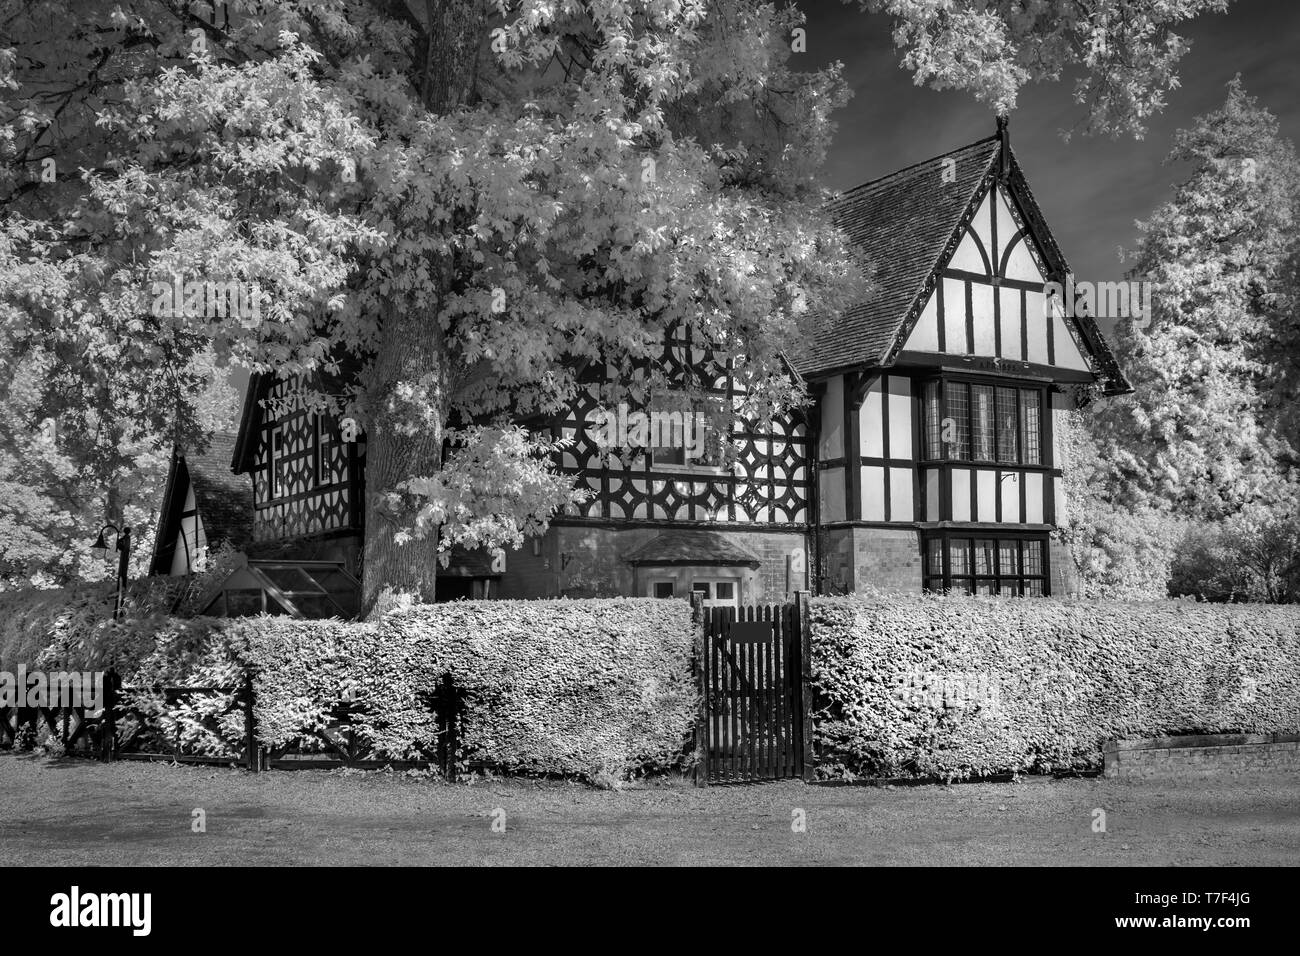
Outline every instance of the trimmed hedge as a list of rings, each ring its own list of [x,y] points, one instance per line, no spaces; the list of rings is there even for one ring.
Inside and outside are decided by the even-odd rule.
[[[463,759],[519,771],[622,778],[627,775],[682,766],[695,721],[698,694],[690,666],[695,627],[688,602],[647,599],[590,599],[567,601],[482,601],[419,606],[392,614],[383,625],[396,639],[393,646],[419,650],[414,659],[433,658],[466,698],[461,741]]]
[[[1143,603],[1083,602],[1032,599],[892,595],[886,598],[816,598],[811,606],[815,737],[823,777],[894,776],[958,778],[995,773],[1090,769],[1100,766],[1102,741],[1113,738],[1166,736],[1184,733],[1294,732],[1300,729],[1300,607],[1208,604],[1172,601]]]
[[[461,698],[456,763],[525,773],[574,775],[604,782],[688,765],[698,696],[690,665],[695,628],[687,602],[646,599],[457,602],[405,608],[375,623],[271,617],[166,619],[157,622],[151,650],[122,675],[126,683],[141,686],[131,700],[148,714],[150,729],[205,754],[239,746],[243,731],[239,711],[216,717],[231,706],[232,695],[213,695],[176,703],[146,688],[155,685],[238,687],[251,674],[258,741],[269,748],[312,739],[310,731],[323,729],[336,709],[347,706],[354,731],[386,760],[431,757],[439,747],[436,702],[447,674]]]
[[[234,619],[224,625],[224,636],[252,673],[258,738],[267,747],[279,747],[303,736],[305,731],[324,728],[333,710],[348,704],[354,731],[383,757],[397,760],[427,757],[435,752],[438,741],[434,697],[442,672],[439,659],[425,640],[408,641],[390,627],[387,620],[377,623],[325,620],[303,621],[280,617],[259,616]]]

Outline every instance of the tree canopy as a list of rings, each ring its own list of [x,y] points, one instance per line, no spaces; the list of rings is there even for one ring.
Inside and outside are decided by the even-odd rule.
[[[861,267],[823,215],[818,171],[834,131],[832,116],[848,95],[839,66],[801,71],[793,38],[804,22],[798,7],[748,0],[318,0],[238,0],[217,4],[171,0],[24,2],[0,2],[0,319],[10,366],[39,359],[48,372],[27,406],[31,425],[52,415],[80,444],[68,453],[114,508],[137,446],[203,442],[202,401],[212,368],[236,364],[294,379],[311,406],[355,418],[367,437],[365,588],[370,603],[386,588],[431,594],[439,546],[516,544],[574,498],[572,487],[546,465],[550,445],[519,424],[565,407],[582,382],[594,381],[603,401],[640,401],[661,384],[654,361],[667,334],[687,332],[735,362],[754,409],[771,410],[804,400],[781,355],[815,312],[835,310],[866,293]],[[862,7],[894,17],[896,39],[918,82],[966,89],[1001,113],[1013,108],[1018,89],[1076,66],[1089,130],[1136,133],[1176,81],[1174,67],[1185,48],[1170,27],[1228,0],[1168,0],[1012,3],[869,0]],[[180,278],[239,283],[255,307],[237,315],[205,309],[159,309],[155,290]],[[335,389],[321,384],[351,360],[362,372]]]

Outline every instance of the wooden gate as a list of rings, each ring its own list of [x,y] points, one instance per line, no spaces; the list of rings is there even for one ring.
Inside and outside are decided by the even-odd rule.
[[[696,661],[702,701],[699,732],[700,741],[697,783],[713,783],[807,777],[812,772],[811,725],[807,711],[810,702],[805,693],[805,671],[808,651],[807,592],[800,592],[795,603],[738,607],[701,607],[703,639]]]

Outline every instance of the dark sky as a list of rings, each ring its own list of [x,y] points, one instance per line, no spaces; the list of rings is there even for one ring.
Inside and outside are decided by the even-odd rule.
[[[1077,277],[1097,282],[1122,278],[1118,247],[1133,248],[1137,233],[1132,224],[1170,196],[1172,185],[1182,179],[1178,167],[1163,165],[1176,130],[1190,125],[1194,116],[1220,107],[1226,97],[1225,84],[1240,71],[1247,92],[1278,117],[1284,136],[1300,143],[1300,0],[1236,0],[1225,14],[1205,15],[1174,29],[1193,43],[1177,69],[1183,86],[1167,94],[1166,112],[1152,119],[1144,141],[1077,135],[1064,144],[1059,131],[1074,126],[1084,114],[1071,100],[1071,80],[1027,87],[1010,119],[1011,141],[1042,209]],[[825,171],[826,184],[843,190],[994,133],[993,114],[967,94],[916,88],[892,46],[889,17],[863,14],[838,0],[805,0],[799,5],[807,14],[807,54],[817,67],[839,59],[855,98],[837,114],[839,129]]]

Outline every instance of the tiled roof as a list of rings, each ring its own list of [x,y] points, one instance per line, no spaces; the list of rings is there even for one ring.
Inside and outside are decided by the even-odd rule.
[[[219,433],[212,436],[208,449],[203,453],[174,451],[163,496],[151,567],[151,574],[169,574],[184,507],[186,488],[193,488],[196,508],[201,518],[209,547],[215,548],[223,540],[240,549],[252,539],[253,497],[251,483],[246,476],[234,474],[229,467],[237,436],[227,433]]]
[[[881,363],[926,281],[999,154],[999,139],[993,136],[846,191],[828,205],[833,220],[872,266],[873,291],[866,301],[847,309],[843,314],[818,320],[810,345],[791,357],[794,365],[806,375],[849,366]],[[954,181],[944,183],[944,169],[951,169]]]
[[[717,532],[692,530],[663,532],[626,555],[626,560],[633,564],[735,565],[759,566],[761,559],[758,554],[726,535]]]
[[[253,496],[251,483],[246,476],[233,474],[230,465],[237,436],[227,433],[219,433],[212,436],[208,450],[202,453],[187,452],[184,456],[196,502],[209,542],[213,544],[225,540],[238,549],[251,540],[253,519]]]

